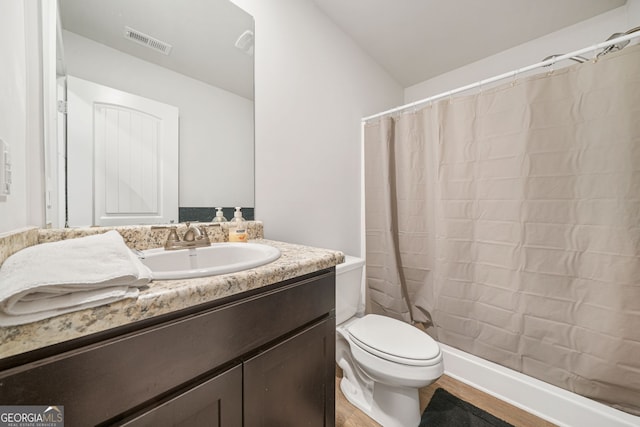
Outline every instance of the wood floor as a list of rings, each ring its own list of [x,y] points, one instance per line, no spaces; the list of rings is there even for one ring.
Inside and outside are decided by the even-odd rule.
[[[450,393],[472,404],[517,427],[554,427],[555,425],[532,415],[520,409],[447,376],[443,375],[440,379],[433,384],[420,390],[421,412],[425,409],[435,390],[440,387],[445,389]],[[336,377],[336,427],[375,427],[380,426],[349,403],[343,395],[339,387],[340,377]]]

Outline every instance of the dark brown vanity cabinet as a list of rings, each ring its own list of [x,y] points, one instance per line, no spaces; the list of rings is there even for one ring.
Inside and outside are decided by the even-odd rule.
[[[117,425],[132,426],[260,426],[264,427],[309,426],[333,427],[335,423],[335,311],[335,269],[329,269],[189,309],[5,359],[0,360],[0,405],[64,405],[65,426]]]

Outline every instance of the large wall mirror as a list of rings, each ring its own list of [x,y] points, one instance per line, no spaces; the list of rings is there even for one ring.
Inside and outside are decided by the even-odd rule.
[[[247,219],[253,219],[254,191],[254,19],[229,0],[57,0],[56,59],[57,147],[47,146],[47,220],[53,227],[162,223],[182,221],[209,221],[215,214],[215,207],[224,207],[226,215],[236,206],[242,206]]]

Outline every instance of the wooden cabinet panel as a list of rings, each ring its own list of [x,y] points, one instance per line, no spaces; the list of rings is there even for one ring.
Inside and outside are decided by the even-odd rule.
[[[317,427],[333,427],[335,423],[335,317],[330,317],[246,361],[244,365],[244,427],[298,427],[302,426]]]
[[[134,417],[115,425],[130,427],[193,427],[197,426],[220,427],[237,427],[242,425],[242,364],[237,366],[203,383],[170,398],[154,408]]]

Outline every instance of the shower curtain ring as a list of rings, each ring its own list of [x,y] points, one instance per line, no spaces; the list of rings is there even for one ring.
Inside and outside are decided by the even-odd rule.
[[[549,75],[553,74],[554,71],[555,61],[550,64],[550,68],[547,75]]]
[[[513,74],[512,82],[511,83],[511,87],[515,87],[517,83],[518,70],[515,70]]]

